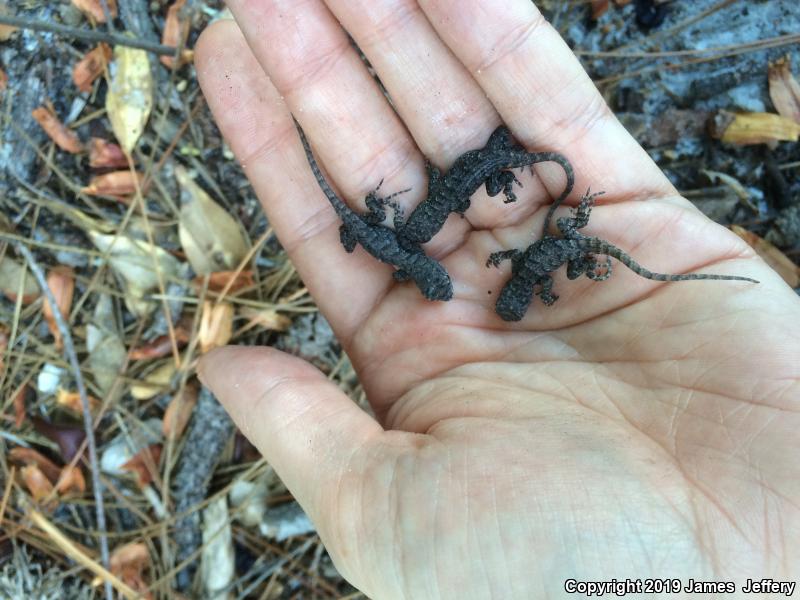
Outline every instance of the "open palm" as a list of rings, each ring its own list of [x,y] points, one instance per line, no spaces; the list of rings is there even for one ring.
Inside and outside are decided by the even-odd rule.
[[[362,412],[309,364],[271,349],[225,348],[203,358],[200,374],[308,511],[342,574],[371,597],[560,597],[566,579],[604,580],[646,577],[711,580],[790,579],[800,573],[800,336],[792,328],[800,318],[800,303],[791,290],[736,237],[704,217],[686,202],[618,123],[570,51],[528,0],[442,2],[383,0],[230,0],[238,24],[222,21],[205,32],[197,48],[197,65],[205,94],[223,132],[249,176],[286,250],[352,359],[381,424]],[[494,312],[494,299],[510,273],[483,266],[491,251],[525,247],[538,235],[547,206],[565,184],[557,166],[537,165],[536,178],[526,174],[513,206],[478,193],[464,219],[453,216],[425,250],[442,261],[454,280],[455,296],[449,303],[426,302],[413,284],[393,282],[390,269],[359,249],[349,256],[338,243],[339,222],[313,179],[290,116],[299,119],[336,189],[359,211],[365,194],[383,180],[382,192],[413,189],[399,198],[410,207],[425,194],[424,155],[444,169],[465,150],[481,147],[501,120],[529,150],[555,150],[567,156],[576,168],[578,190],[604,190],[586,232],[611,240],[653,271],[679,273],[696,271],[754,276],[761,284],[712,281],[656,283],[638,277],[620,265],[606,283],[555,276],[556,305],[546,308],[536,298],[522,323],[504,323]],[[336,20],[353,36],[393,99],[388,102]]]

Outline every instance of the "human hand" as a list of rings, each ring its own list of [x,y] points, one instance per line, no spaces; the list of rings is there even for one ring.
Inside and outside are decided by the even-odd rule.
[[[371,597],[540,597],[561,595],[565,579],[602,580],[648,577],[737,581],[737,590],[747,577],[791,578],[800,572],[800,339],[792,326],[800,317],[800,300],[736,237],[697,212],[673,187],[616,120],[570,51],[528,0],[442,2],[230,0],[238,25],[225,21],[208,28],[197,47],[198,75],[217,121],[247,173],[278,236],[357,369],[379,421],[372,420],[311,365],[272,349],[235,347],[213,351],[200,362],[200,375],[308,512],[342,575]],[[619,265],[606,283],[554,277],[560,301],[550,308],[535,300],[522,323],[504,323],[493,313],[494,300],[509,271],[483,267],[493,250],[526,246],[539,231],[548,203],[562,191],[563,175],[555,165],[537,165],[537,178],[525,178],[516,204],[476,196],[465,220],[454,217],[425,250],[442,261],[454,279],[455,297],[448,303],[425,302],[412,283],[395,284],[390,270],[359,249],[347,256],[339,243],[338,220],[313,179],[289,115],[295,113],[335,185],[346,199],[361,199],[383,178],[386,193],[411,187],[400,201],[420,201],[426,189],[423,155],[445,168],[463,151],[481,146],[502,119],[527,149],[560,151],[573,162],[578,189],[606,190],[586,232],[608,239],[654,271],[679,273],[698,270],[755,277],[761,285],[719,281],[658,283],[640,278]],[[391,108],[335,20],[339,20],[367,55],[393,99]]]

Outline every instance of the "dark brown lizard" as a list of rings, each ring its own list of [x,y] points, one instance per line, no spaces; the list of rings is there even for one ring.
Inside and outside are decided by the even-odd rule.
[[[759,282],[751,278],[731,275],[699,274],[664,274],[651,272],[640,265],[624,251],[603,239],[583,235],[578,230],[587,225],[596,194],[592,194],[587,190],[572,217],[558,219],[557,224],[561,237],[547,235],[531,244],[526,250],[509,250],[492,253],[487,260],[486,266],[498,266],[504,260],[512,260],[512,276],[504,286],[496,302],[496,312],[505,321],[518,321],[522,319],[532,300],[534,293],[538,294],[545,305],[552,305],[559,297],[552,292],[553,282],[551,273],[566,263],[568,278],[572,280],[584,275],[597,281],[606,280],[611,274],[611,257],[617,260],[639,275],[648,279],[659,281],[715,280]],[[606,255],[606,260],[601,265],[593,255]]]

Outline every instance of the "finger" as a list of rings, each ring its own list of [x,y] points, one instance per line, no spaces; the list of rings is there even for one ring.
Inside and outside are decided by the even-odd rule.
[[[228,3],[253,53],[306,132],[312,144],[344,198],[355,209],[364,211],[363,198],[382,181],[381,191],[386,194],[411,188],[412,193],[400,196],[397,201],[407,204],[413,195],[423,196],[425,185],[423,160],[409,134],[375,82],[339,24],[321,0],[309,0],[299,3],[294,0],[266,0],[262,2],[238,1]]]
[[[612,191],[617,201],[675,194],[675,190],[648,156],[616,119],[573,53],[530,0],[501,0],[490,2],[467,0],[456,3],[445,0],[419,0],[420,5],[439,34],[484,90],[505,122],[526,146],[535,147],[543,144],[568,156],[584,179],[578,182],[578,189],[584,189],[588,180],[593,188]]]
[[[484,146],[491,133],[500,123],[499,116],[484,92],[461,63],[443,42],[416,3],[405,0],[326,0],[327,5],[364,53],[391,97],[393,106],[401,117],[422,153],[441,169],[447,170],[456,158],[465,152]],[[448,255],[450,249],[459,247],[472,228],[487,228],[515,222],[532,212],[531,203],[522,201],[505,207],[498,198],[491,199],[480,190],[464,219],[449,218],[444,227],[426,247],[427,251],[436,256]],[[521,175],[527,196],[534,192],[543,202],[547,197],[545,190],[526,175]],[[552,191],[557,195],[563,188],[563,178],[552,181],[558,188]],[[420,195],[407,197],[410,202],[421,199]]]
[[[374,304],[392,284],[390,269],[359,249],[351,255],[346,254],[339,241],[339,221],[321,191],[311,172],[286,106],[249,49],[235,23],[225,20],[205,30],[196,47],[196,62],[199,80],[219,127],[245,170],[278,236],[303,280],[341,339],[347,340]]]
[[[355,454],[367,447],[383,433],[382,428],[356,405],[320,372],[304,361],[273,349],[231,346],[212,351],[203,357],[198,366],[198,373],[202,381],[220,401],[243,433],[260,451],[311,518],[323,530],[330,530],[331,502],[341,494],[342,478],[358,478],[362,474],[350,470],[356,468]]]
[[[446,46],[415,2],[404,0],[326,0],[327,5],[365,54],[391,96],[393,104],[412,134],[419,148],[440,167],[447,167],[463,152],[483,145],[494,128],[500,123],[498,114],[483,92],[465,68]]]

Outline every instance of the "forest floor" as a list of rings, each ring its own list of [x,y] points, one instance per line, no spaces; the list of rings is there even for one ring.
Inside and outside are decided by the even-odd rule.
[[[0,598],[103,598],[103,581],[111,581],[126,595],[142,594],[152,598],[201,597],[222,589],[230,598],[363,598],[338,574],[308,519],[270,467],[237,430],[194,374],[197,356],[220,344],[271,345],[309,360],[366,409],[368,404],[353,368],[274,235],[247,180],[216,128],[199,88],[190,53],[165,55],[163,45],[191,48],[204,27],[224,14],[221,0],[126,0],[109,27],[100,0],[60,2],[0,0],[0,14],[29,21],[18,29],[0,25],[0,509]],[[709,217],[739,233],[797,290],[800,284],[800,86],[791,71],[800,59],[800,15],[795,0],[540,1],[536,2],[580,58],[614,112],[681,192]],[[39,269],[65,318],[61,323],[36,280]],[[111,569],[104,569],[100,533],[105,530]],[[94,19],[81,12],[77,4],[95,8]],[[41,30],[52,23],[69,29],[59,32]],[[98,513],[97,489],[102,489],[102,521]],[[107,41],[85,39],[91,30]],[[87,438],[87,418],[95,440]]]

